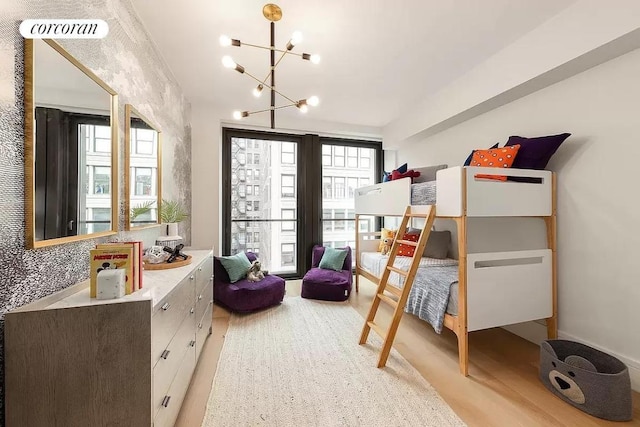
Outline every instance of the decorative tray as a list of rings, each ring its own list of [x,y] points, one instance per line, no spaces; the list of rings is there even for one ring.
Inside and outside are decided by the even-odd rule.
[[[186,259],[182,260],[183,259],[177,259],[170,263],[165,262],[154,264],[144,262],[144,270],[161,270],[181,267],[187,265],[191,264],[192,260],[192,256],[188,255]]]

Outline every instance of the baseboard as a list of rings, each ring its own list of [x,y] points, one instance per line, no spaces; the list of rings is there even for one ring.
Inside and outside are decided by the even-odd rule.
[[[595,344],[559,330],[558,333],[558,338],[579,342],[590,346],[612,355],[627,365],[630,375],[632,389],[640,393],[640,361],[635,360],[615,353],[609,350]],[[502,327],[505,329],[529,341],[539,345],[543,340],[547,339],[546,325],[535,322],[526,322],[518,324]]]

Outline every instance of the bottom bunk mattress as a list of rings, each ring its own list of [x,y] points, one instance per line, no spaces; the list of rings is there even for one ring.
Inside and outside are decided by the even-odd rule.
[[[405,307],[405,312],[415,315],[431,324],[438,334],[442,331],[445,312],[456,316],[458,312],[458,261],[454,259],[438,259],[421,257],[417,273]],[[389,257],[378,252],[363,252],[360,256],[360,267],[375,276],[380,278]],[[408,257],[396,257],[394,267],[405,270],[409,269],[412,258]],[[399,288],[404,285],[404,277],[392,271],[389,278],[389,284]]]

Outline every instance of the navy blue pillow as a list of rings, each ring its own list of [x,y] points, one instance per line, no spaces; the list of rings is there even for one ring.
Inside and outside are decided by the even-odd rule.
[[[472,150],[471,154],[468,157],[465,161],[464,164],[464,166],[469,166],[471,162],[473,155],[476,150]],[[490,148],[490,149],[494,149],[498,148],[499,144],[498,142],[491,147]]]
[[[399,173],[403,174],[407,172],[408,168],[407,162],[396,169]]]
[[[530,138],[515,136],[510,136],[506,146],[510,146],[518,144],[520,147],[513,163],[512,168],[525,169],[544,170],[552,156],[563,142],[572,134],[564,132],[563,134]]]

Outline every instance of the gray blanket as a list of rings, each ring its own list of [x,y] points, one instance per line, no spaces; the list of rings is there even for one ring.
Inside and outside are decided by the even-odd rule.
[[[449,300],[451,285],[458,282],[458,266],[446,266],[442,267],[432,266],[418,269],[405,307],[405,312],[415,315],[431,324],[437,333],[441,333],[443,326],[444,317]],[[455,294],[452,298],[458,298]]]

